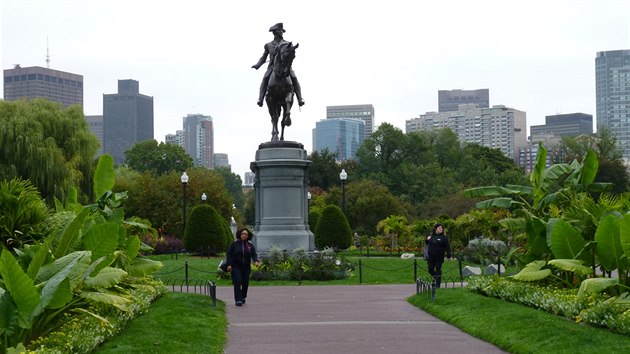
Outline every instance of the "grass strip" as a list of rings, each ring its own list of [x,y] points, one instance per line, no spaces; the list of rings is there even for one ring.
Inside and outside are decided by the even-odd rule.
[[[538,310],[521,305],[472,293],[463,288],[437,289],[435,303],[425,296],[417,295],[407,298],[410,303],[440,319],[455,326],[472,335],[512,353],[614,353],[630,353],[630,337],[582,324]]]
[[[94,352],[99,354],[112,353],[222,353],[226,344],[227,322],[224,303],[218,300],[216,309],[211,307],[211,297],[203,295],[169,292],[152,304],[147,313],[133,320],[121,334],[113,338]]]

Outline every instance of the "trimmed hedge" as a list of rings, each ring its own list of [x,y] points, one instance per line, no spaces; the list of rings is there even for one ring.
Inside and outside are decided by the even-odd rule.
[[[322,212],[316,225],[314,236],[315,246],[319,249],[330,247],[341,250],[346,249],[352,245],[352,232],[348,221],[340,208],[334,205],[328,205]]]
[[[227,237],[224,225],[225,221],[211,205],[201,205],[195,207],[192,212],[185,229],[184,238],[184,245],[187,251],[202,255],[215,255],[225,251],[226,247],[226,241]]]

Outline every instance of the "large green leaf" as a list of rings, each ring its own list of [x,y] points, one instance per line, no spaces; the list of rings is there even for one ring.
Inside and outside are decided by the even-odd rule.
[[[581,298],[589,293],[597,293],[601,292],[609,287],[619,284],[619,280],[615,278],[592,278],[583,280],[580,286],[578,293],[578,298]]]
[[[93,258],[98,258],[109,255],[117,249],[119,240],[118,229],[119,225],[113,222],[107,222],[94,225],[89,230],[83,237],[83,242],[85,249],[92,251]]]
[[[587,243],[577,230],[567,222],[562,219],[550,219],[548,225],[548,230],[547,237],[551,237],[550,243],[550,247],[555,258],[566,259],[575,259]],[[581,253],[580,258],[586,259],[587,255],[586,253]]]
[[[137,257],[139,250],[141,246],[141,242],[138,236],[132,236],[127,239],[126,251],[127,255],[130,259],[133,259]]]
[[[69,254],[59,261],[58,265],[64,264],[52,277],[45,281],[44,286],[41,292],[41,300],[37,314],[47,308],[60,308],[64,306],[72,300],[72,292],[81,281],[82,276],[88,267],[90,260],[90,252],[82,251]]]
[[[590,148],[583,160],[581,169],[580,170],[579,179],[578,183],[584,186],[587,186],[594,182],[595,178],[597,174],[599,164],[599,160],[595,151]]]
[[[151,260],[146,258],[135,258],[132,263],[129,267],[128,271],[131,276],[141,276],[148,275],[158,270],[162,267],[162,263],[158,261]]]
[[[520,272],[513,276],[514,279],[521,281],[536,281],[541,280],[547,277],[552,274],[550,269],[541,269],[546,265],[545,261],[541,260],[537,260],[527,264],[525,268],[520,271]]]
[[[12,301],[10,293],[6,292],[4,289],[0,288],[0,338],[2,338],[2,332],[5,331],[7,332],[9,337],[13,334],[15,323],[14,323],[17,319],[17,309],[13,301]]]
[[[76,208],[78,204],[78,196],[77,189],[74,187],[70,187],[67,196],[65,208],[66,211],[74,211]]]
[[[620,238],[621,222],[617,216],[612,214],[610,214],[605,216],[599,221],[595,235],[596,246],[596,250],[600,263],[605,270],[610,271],[617,269],[625,269],[627,266],[627,258],[622,258],[623,254]]]
[[[545,170],[546,164],[547,150],[542,143],[539,143],[535,164],[531,174],[530,175],[530,181],[534,189],[535,190],[539,190],[542,182],[544,170]]]
[[[77,243],[81,235],[81,229],[83,225],[84,220],[88,215],[90,211],[89,209],[85,208],[71,222],[64,227],[58,240],[57,245],[54,251],[55,257],[60,257],[64,256],[70,252],[71,245]]]
[[[630,213],[626,213],[622,218],[620,228],[620,243],[624,253],[626,257],[630,259]]]
[[[114,166],[114,161],[111,155],[101,155],[98,162],[94,177],[94,193],[96,199],[99,199],[107,192],[112,190],[115,183]]]
[[[127,276],[127,272],[123,270],[118,268],[106,267],[101,270],[96,276],[85,279],[84,284],[92,288],[108,288],[113,286],[119,283]]]
[[[18,316],[18,325],[23,328],[30,328],[32,323],[32,314],[37,307],[40,301],[40,295],[37,290],[32,279],[24,272],[10,252],[4,249],[0,256],[0,275],[7,291],[10,295],[17,308]]]
[[[527,220],[526,220],[522,218],[504,218],[506,219],[499,220],[498,223],[502,226],[510,230],[511,231],[516,231],[525,230],[526,226]]]
[[[474,198],[481,197],[497,197],[506,196],[514,194],[523,194],[523,192],[528,187],[518,186],[510,186],[511,188],[499,186],[482,186],[468,189],[463,192],[465,196]]]
[[[548,244],[547,246],[546,231],[546,225],[544,221],[536,217],[532,217],[528,220],[527,220],[525,229],[528,237],[528,241],[527,245],[528,249],[528,254],[536,259],[546,258],[544,257],[550,252]]]
[[[40,268],[45,262],[50,250],[50,245],[54,237],[48,237],[43,244],[37,246],[38,248],[36,252],[28,266],[27,273],[31,279],[35,279],[38,272]]]
[[[106,293],[102,292],[88,291],[80,291],[79,296],[90,301],[108,304],[112,305],[123,310],[126,310],[123,305],[129,304],[130,300],[120,296]]]
[[[500,198],[495,198],[479,202],[475,206],[480,209],[497,208],[501,208],[506,209],[511,208],[513,204],[517,204],[521,205],[522,203],[514,201],[513,199],[506,197],[498,197]]]
[[[578,275],[588,275],[593,273],[593,269],[591,267],[585,266],[583,260],[571,259],[553,259],[548,262],[549,264],[554,266],[562,270],[572,272]]]
[[[67,255],[41,267],[37,275],[36,280],[37,283],[43,283],[48,281],[54,277],[59,273],[69,269],[67,276],[70,281],[71,290],[74,290],[78,284],[82,282],[85,274],[90,265],[91,255],[91,251],[76,251]]]

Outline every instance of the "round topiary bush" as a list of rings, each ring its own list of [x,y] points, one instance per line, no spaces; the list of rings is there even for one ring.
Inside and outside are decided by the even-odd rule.
[[[226,239],[225,230],[223,224],[225,221],[212,206],[206,205],[201,205],[194,208],[191,214],[185,229],[184,238],[184,245],[187,251],[203,255],[215,255],[226,250]]]
[[[315,209],[308,212],[308,220],[309,228],[313,233],[315,230],[321,214],[320,210]]]
[[[349,224],[345,216],[340,208],[331,204],[325,208],[322,212],[317,223],[314,235],[315,246],[320,250],[326,247],[331,247],[337,249],[346,249],[351,246],[352,236],[352,232]]]

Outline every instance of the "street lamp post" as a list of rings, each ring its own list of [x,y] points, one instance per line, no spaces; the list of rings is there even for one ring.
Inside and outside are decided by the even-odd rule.
[[[307,212],[311,211],[310,210],[310,203],[312,196],[310,192],[307,192]]]
[[[342,209],[345,215],[346,212],[345,203],[345,182],[348,176],[344,168],[339,175],[342,185]]]
[[[201,197],[202,203],[203,201],[204,205],[207,199],[207,195],[204,193],[206,192],[202,193]]]
[[[189,177],[185,171],[181,176],[181,180],[183,191],[183,228],[185,231],[187,214],[186,211],[186,187],[189,180]]]

